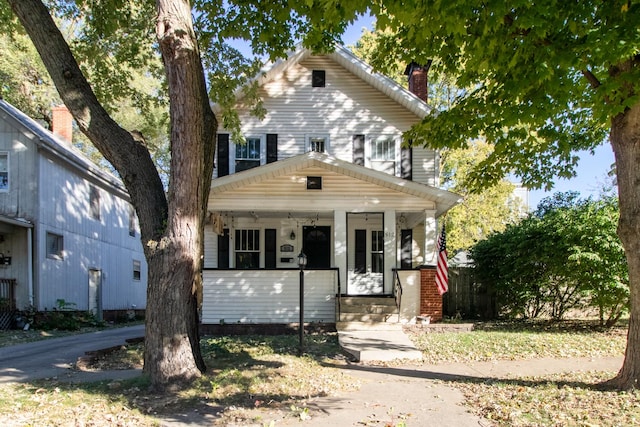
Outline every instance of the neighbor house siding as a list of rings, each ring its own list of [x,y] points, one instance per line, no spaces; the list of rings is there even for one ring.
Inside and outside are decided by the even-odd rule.
[[[114,194],[98,180],[90,181],[50,158],[41,155],[40,160],[41,179],[39,185],[41,197],[39,219],[36,225],[38,236],[37,254],[40,267],[38,301],[41,308],[52,309],[59,298],[76,304],[78,309],[86,311],[89,307],[88,273],[90,269],[102,270],[102,308],[106,310],[125,309],[133,305],[141,308],[145,306],[147,273],[139,235],[129,236],[129,220],[130,206],[128,202]],[[47,231],[64,237],[64,255],[62,259],[47,258],[46,237]],[[100,220],[91,217],[89,200],[92,186],[98,190],[100,202]],[[133,259],[141,261],[141,280],[133,280]]]

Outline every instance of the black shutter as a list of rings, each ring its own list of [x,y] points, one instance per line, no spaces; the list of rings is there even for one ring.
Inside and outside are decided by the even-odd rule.
[[[412,245],[413,241],[411,229],[401,229],[401,269],[412,269]]]
[[[229,229],[225,228],[222,235],[218,235],[218,269],[229,269],[229,243],[230,245],[229,236]]]
[[[353,143],[353,163],[357,165],[364,166],[365,164],[365,135],[354,135],[352,139]]]
[[[266,134],[266,141],[267,147],[266,145],[267,156],[266,163],[270,163],[274,162],[278,160],[278,154],[277,150],[278,136],[277,134]]]
[[[218,172],[217,176],[220,177],[224,176],[229,175],[229,134],[218,134],[217,146],[218,150],[217,167]]]
[[[408,180],[412,180],[412,147],[402,147],[401,150],[401,178]]]
[[[366,273],[366,230],[355,230],[355,258],[354,273]]]
[[[276,229],[265,229],[265,269],[276,269]]]

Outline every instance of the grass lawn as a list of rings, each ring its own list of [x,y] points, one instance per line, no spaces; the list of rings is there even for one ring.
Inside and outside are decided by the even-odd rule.
[[[210,371],[188,389],[171,395],[158,396],[147,393],[145,379],[77,385],[64,384],[54,379],[0,387],[0,418],[8,425],[123,425],[157,425],[154,415],[182,413],[196,409],[217,415],[216,425],[273,425],[270,420],[286,418],[303,422],[309,415],[306,403],[311,398],[357,389],[360,383],[339,366],[347,363],[341,355],[335,334],[305,336],[307,355],[297,357],[297,336],[277,336],[207,337],[202,340],[203,353]],[[449,384],[462,390],[470,409],[500,426],[604,426],[640,424],[640,392],[624,393],[603,389],[598,385],[616,373],[577,373],[536,378],[516,377],[502,380],[488,379],[484,381],[454,381]],[[490,360],[513,360],[544,357],[620,356],[625,351],[625,327],[601,330],[586,322],[536,323],[483,323],[473,332],[436,334],[414,333],[412,338],[425,354],[425,363],[439,363]],[[98,363],[110,368],[134,366],[140,363],[142,347],[133,345]]]

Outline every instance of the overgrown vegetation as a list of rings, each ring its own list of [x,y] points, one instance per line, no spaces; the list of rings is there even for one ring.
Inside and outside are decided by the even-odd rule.
[[[597,200],[591,199],[579,199],[576,192],[559,193],[542,201],[535,212],[517,224],[511,225],[503,232],[495,233],[472,247],[472,257],[475,262],[476,279],[495,293],[499,314],[509,317],[536,318],[545,314],[555,319],[562,319],[570,310],[588,308],[597,310],[601,324],[610,326],[616,323],[629,308],[629,279],[624,249],[616,233],[619,214],[617,200],[613,195],[606,195]]]

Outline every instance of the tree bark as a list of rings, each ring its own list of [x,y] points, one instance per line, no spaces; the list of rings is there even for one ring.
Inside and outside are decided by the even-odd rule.
[[[159,390],[193,379],[206,369],[199,347],[198,314],[203,249],[204,219],[213,168],[217,122],[209,104],[203,70],[193,29],[188,1],[182,0],[160,0],[156,3],[158,12],[157,33],[167,74],[171,107],[171,168],[168,198],[147,148],[114,122],[100,104],[44,4],[39,0],[7,0],[33,41],[64,102],[74,117],[79,127],[120,174],[129,193],[141,225],[141,238],[149,268],[146,315],[145,372],[150,376],[152,387]]]
[[[620,217],[618,227],[618,234],[624,247],[629,273],[630,299],[630,314],[627,344],[623,366],[617,375],[610,383],[620,389],[627,389],[637,388],[640,380],[640,166],[640,104],[636,104],[617,116],[613,117],[610,138],[615,157],[617,173]]]

